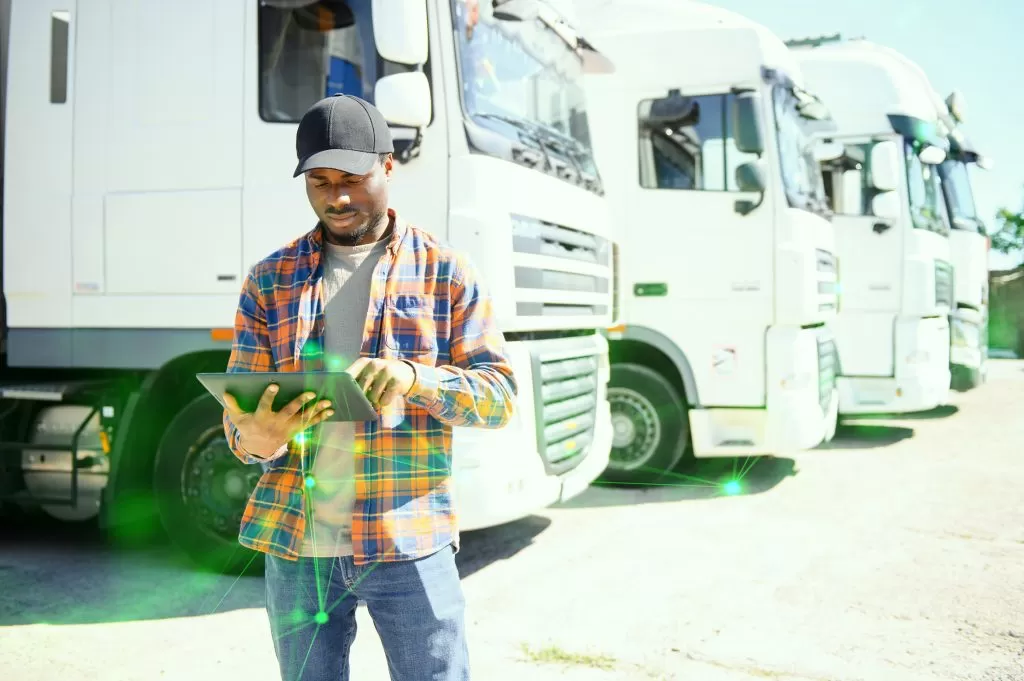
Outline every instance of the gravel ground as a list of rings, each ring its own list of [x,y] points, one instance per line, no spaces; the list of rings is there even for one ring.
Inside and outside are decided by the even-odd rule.
[[[507,526],[467,534],[459,558],[469,605],[471,651],[475,680],[500,681],[692,679],[698,681],[1024,681],[1024,476],[1023,361],[994,361],[989,384],[955,399],[955,405],[923,417],[849,422],[829,448],[749,462],[740,495],[726,496],[691,480],[653,490],[593,488],[569,504]],[[232,579],[196,573],[162,546],[113,552],[90,531],[43,525],[7,527],[0,536],[0,679],[15,681],[273,680],[277,678],[259,578]],[[386,664],[370,619],[361,609],[352,666],[355,681],[387,679]],[[714,482],[745,461],[703,461],[694,476]]]

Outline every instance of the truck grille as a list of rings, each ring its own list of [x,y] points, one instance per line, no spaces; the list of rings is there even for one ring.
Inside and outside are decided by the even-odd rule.
[[[822,331],[817,338],[818,380],[819,404],[824,413],[828,408],[838,372],[836,346],[831,334]]]
[[[516,292],[528,292],[530,300],[517,300],[517,316],[603,316],[609,313],[612,289],[612,256],[610,240],[578,230],[518,215],[512,215],[513,252],[518,255],[543,256],[549,259],[545,266],[534,258],[528,263],[516,264],[514,271]],[[591,267],[566,266],[569,262],[586,264]],[[546,292],[537,297],[537,291]]]
[[[936,306],[945,306],[951,308],[953,307],[954,288],[954,273],[952,265],[945,261],[935,260],[934,264],[935,274],[935,302]]]
[[[533,372],[537,425],[538,448],[548,474],[560,474],[572,469],[584,460],[593,441],[598,393],[599,358],[589,340],[571,339],[554,339],[533,344]]]

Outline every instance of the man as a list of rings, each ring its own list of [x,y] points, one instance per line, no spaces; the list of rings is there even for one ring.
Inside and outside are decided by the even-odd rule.
[[[356,604],[364,600],[382,641],[393,681],[469,679],[463,596],[453,554],[458,551],[458,531],[451,501],[451,426],[503,427],[511,416],[517,388],[481,279],[468,260],[417,228],[405,224],[389,206],[388,186],[393,170],[391,133],[379,110],[357,97],[338,95],[316,103],[297,127],[297,176],[303,175],[310,204],[320,221],[314,229],[257,264],[248,275],[239,301],[229,371],[314,371],[342,369],[351,374],[380,413],[370,422],[324,422],[333,412],[332,405],[305,395],[273,413],[273,385],[253,413],[246,413],[226,394],[225,428],[232,451],[245,463],[260,463],[265,471],[247,505],[240,528],[239,543],[266,554],[267,608],[283,681],[348,679],[348,657],[356,629]]]

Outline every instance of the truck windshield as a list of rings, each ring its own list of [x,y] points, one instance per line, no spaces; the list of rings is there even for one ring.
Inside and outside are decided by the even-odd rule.
[[[979,223],[970,183],[967,167],[964,162],[950,159],[943,162],[939,168],[939,173],[944,197],[950,214],[953,220],[953,228],[973,231],[977,230]]]
[[[909,203],[914,228],[922,229],[948,235],[949,223],[941,190],[938,170],[937,166],[926,164],[921,161],[909,140],[904,146],[905,150]]]
[[[458,50],[462,98],[467,114],[476,120],[503,121],[505,126],[486,126],[517,138],[521,132],[550,136],[573,148],[574,155],[587,166],[592,166],[592,150],[582,80],[582,61],[570,47],[539,18],[516,21],[499,20],[493,17],[490,0],[451,0]]]
[[[827,202],[820,167],[813,154],[813,138],[809,130],[809,121],[797,110],[798,101],[792,89],[776,84],[772,93],[775,123],[777,132],[783,187],[790,206],[820,213],[826,212]]]

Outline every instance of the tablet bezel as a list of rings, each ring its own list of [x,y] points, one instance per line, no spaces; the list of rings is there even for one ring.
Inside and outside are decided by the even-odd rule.
[[[254,412],[266,388],[273,384],[279,385],[279,391],[275,397],[272,408],[276,412],[303,393],[312,392],[317,395],[317,400],[329,399],[335,414],[325,421],[333,422],[373,421],[379,418],[378,413],[350,374],[346,372],[317,371],[312,372],[218,372],[199,373],[195,376],[211,395],[226,408],[223,398],[224,391],[230,393],[245,412]],[[318,402],[314,400],[309,403],[314,405]]]

